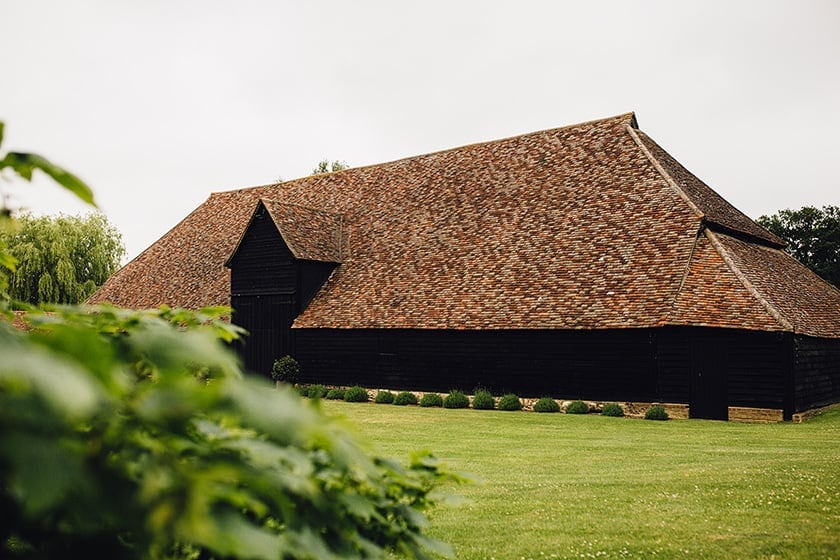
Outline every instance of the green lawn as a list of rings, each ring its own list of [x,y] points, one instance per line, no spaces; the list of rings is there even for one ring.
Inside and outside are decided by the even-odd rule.
[[[439,507],[431,512],[432,534],[454,545],[458,559],[629,558],[840,558],[840,410],[836,409],[804,424],[752,425],[700,420],[672,420],[665,422],[561,414],[437,409],[324,401],[326,412],[342,417],[375,453],[404,460],[411,450],[429,449],[451,466],[481,478],[482,484],[454,487],[452,491],[468,499],[466,505]]]

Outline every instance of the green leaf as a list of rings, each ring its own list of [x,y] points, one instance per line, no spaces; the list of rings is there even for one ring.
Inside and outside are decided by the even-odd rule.
[[[0,145],[2,145],[2,143],[4,135],[4,131],[5,123],[2,121],[0,121]]]
[[[95,207],[93,192],[90,187],[73,174],[54,164],[45,158],[37,154],[17,152],[9,152],[0,162],[0,168],[9,167],[27,181],[31,181],[33,170],[39,169],[83,201]]]

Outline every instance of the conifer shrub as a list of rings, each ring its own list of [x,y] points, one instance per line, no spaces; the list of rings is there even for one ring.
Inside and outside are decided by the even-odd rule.
[[[470,403],[468,398],[461,390],[451,390],[447,396],[443,398],[443,407],[450,409],[468,408]]]
[[[327,396],[328,390],[324,385],[320,384],[317,384],[309,386],[307,396],[313,399],[321,399]]]
[[[427,393],[420,399],[420,407],[443,407],[443,399],[439,394],[435,393]]]
[[[568,414],[589,414],[589,405],[581,400],[576,400],[568,404],[565,412]]]
[[[623,417],[624,413],[623,408],[617,403],[607,403],[602,407],[601,414],[602,416],[617,417]]]
[[[393,404],[402,406],[403,405],[417,405],[418,401],[417,397],[414,393],[406,391],[402,391],[395,396]]]
[[[523,405],[521,401],[517,395],[509,393],[502,396],[499,401],[498,406],[498,410],[509,411],[518,411],[522,409]]]
[[[387,391],[379,391],[376,395],[374,401],[378,404],[391,404],[395,401],[395,396],[393,392]]]
[[[345,390],[340,388],[331,388],[327,393],[326,398],[329,400],[344,400],[345,394]]]
[[[360,386],[356,385],[346,390],[344,396],[344,400],[347,402],[367,402],[369,398],[367,390]]]
[[[541,397],[534,405],[534,412],[545,413],[556,413],[560,412],[560,407],[558,403],[552,398],[548,397]]]
[[[475,389],[474,396],[472,402],[472,407],[477,410],[491,410],[495,408],[495,401],[491,393],[485,389]]]
[[[654,405],[646,410],[645,415],[645,419],[650,420],[668,420],[669,416],[663,405]]]

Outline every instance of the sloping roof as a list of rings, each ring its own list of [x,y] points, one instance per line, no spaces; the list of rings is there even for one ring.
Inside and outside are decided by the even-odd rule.
[[[626,115],[453,149],[372,166],[301,178],[288,182],[214,194],[193,213],[115,275],[90,300],[134,307],[226,305],[229,301],[229,273],[224,267],[261,198],[287,241],[303,255],[334,258],[337,226],[341,264],[295,323],[295,327],[465,329],[591,329],[697,325],[770,330],[793,330],[817,336],[840,337],[840,292],[815,277],[780,249],[785,243],[737,211],[636,128],[635,116]],[[785,292],[795,292],[807,311],[785,298]]]

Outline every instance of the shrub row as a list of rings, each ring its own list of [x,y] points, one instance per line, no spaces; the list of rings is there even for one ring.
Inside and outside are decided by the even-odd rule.
[[[381,404],[393,404],[402,406],[418,404],[422,407],[440,407],[452,409],[469,408],[471,403],[468,397],[461,390],[452,390],[444,398],[436,393],[427,393],[419,401],[413,392],[403,391],[396,394],[386,390],[377,391],[374,402]],[[328,389],[322,384],[307,386],[298,386],[301,396],[317,399],[344,400],[348,402],[367,402],[369,398],[367,390],[357,385],[346,390],[338,388]],[[487,389],[477,389],[472,399],[472,408],[478,410],[492,410],[497,407],[495,399]],[[498,403],[498,410],[507,411],[521,411],[523,407],[521,399],[515,394],[510,393],[502,396]],[[542,397],[534,404],[533,411],[540,413],[557,413],[561,411],[559,404],[550,397]],[[650,420],[668,420],[669,416],[663,405],[654,405],[646,410],[644,418]],[[564,411],[568,414],[588,414],[590,410],[589,406],[585,401],[577,400],[569,403]],[[617,403],[613,402],[603,405],[600,415],[612,417],[624,417],[624,409]]]

